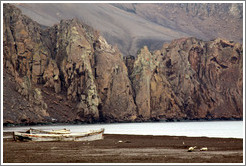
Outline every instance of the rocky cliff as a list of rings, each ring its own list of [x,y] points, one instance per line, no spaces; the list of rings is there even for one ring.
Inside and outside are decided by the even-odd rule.
[[[21,14],[20,10],[10,4],[4,4],[3,43],[4,84],[3,99],[4,104],[3,113],[4,123],[24,123],[71,122],[127,122],[131,121],[199,119],[242,118],[243,114],[242,80],[243,70],[242,45],[221,39],[206,42],[193,38],[184,38],[175,40],[168,44],[164,44],[162,49],[151,52],[146,46],[139,50],[136,58],[132,56],[123,57],[118,48],[112,46],[94,29],[76,19],[68,20],[63,20],[58,24],[44,29],[36,22]]]
[[[242,80],[243,76],[242,69],[243,62],[242,55],[242,45],[237,43],[230,42],[222,39],[217,39],[213,41],[206,42],[193,38],[185,38],[175,40],[169,44],[163,45],[163,48],[152,53],[145,47],[141,49],[135,62],[131,78],[135,92],[135,99],[139,115],[146,119],[152,118],[157,119],[194,119],[239,118],[243,116],[243,96],[242,92],[243,84]]]

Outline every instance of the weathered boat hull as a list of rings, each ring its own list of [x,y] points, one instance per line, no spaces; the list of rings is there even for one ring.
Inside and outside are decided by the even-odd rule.
[[[13,134],[15,140],[26,141],[90,141],[99,140],[103,139],[104,128],[100,130],[87,132],[85,133],[80,133],[62,134],[32,134],[28,133],[14,132],[14,136]]]
[[[40,130],[31,128],[25,133],[36,134],[69,134],[72,132],[70,130],[64,129],[56,130],[48,131]]]

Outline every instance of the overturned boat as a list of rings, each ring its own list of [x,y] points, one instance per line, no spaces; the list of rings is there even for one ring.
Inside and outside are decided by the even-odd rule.
[[[103,139],[104,130],[103,128],[99,130],[91,130],[87,132],[79,132],[73,133],[69,130],[65,129],[59,130],[50,130],[52,131],[39,130],[30,128],[30,129],[25,132],[14,132],[13,135],[14,140],[18,141],[90,141],[99,140]]]

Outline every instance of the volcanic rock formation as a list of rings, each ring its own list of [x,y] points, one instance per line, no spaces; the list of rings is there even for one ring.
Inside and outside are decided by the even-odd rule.
[[[23,123],[28,124],[32,123],[63,122],[123,122],[136,121],[186,119],[227,119],[234,118],[239,119],[243,117],[242,79],[243,75],[243,50],[241,44],[219,39],[207,42],[193,38],[184,38],[175,40],[168,44],[164,44],[162,49],[150,52],[147,46],[139,50],[137,57],[131,56],[123,57],[118,48],[112,46],[102,37],[98,31],[76,19],[68,20],[63,20],[58,24],[44,29],[36,22],[21,14],[20,10],[10,4],[4,4],[3,43],[4,85],[3,100],[4,104],[3,113],[4,123]]]
[[[181,118],[188,119],[198,119],[202,118],[206,119],[223,118],[239,118],[243,116],[242,90],[243,86],[242,77],[243,79],[242,67],[243,63],[242,54],[242,45],[237,43],[230,42],[222,39],[217,39],[213,41],[206,42],[193,38],[185,38],[175,40],[169,44],[164,44],[162,50],[158,50],[151,54],[146,47],[142,48],[135,62],[131,78],[135,92],[135,99],[139,115],[145,118],[163,119],[177,119]]]
[[[65,21],[61,21],[61,23],[52,27],[42,30],[38,24],[25,16],[21,15],[20,10],[10,5],[6,4],[4,7],[4,67],[6,71],[15,77],[17,86],[22,83],[24,78],[29,80],[28,85],[30,93],[24,88],[23,92],[19,90],[21,95],[25,96],[34,91],[34,87],[40,85],[41,88],[47,88],[57,94],[65,94],[65,99],[76,104],[75,108],[67,110],[73,112],[73,120],[86,121],[99,121],[103,120],[110,121],[133,121],[136,117],[136,107],[132,95],[131,83],[128,77],[127,69],[117,48],[113,48],[111,45],[107,44],[106,40],[90,27],[81,23],[76,19]],[[4,119],[15,121],[14,112],[11,116]],[[59,117],[53,118],[51,114],[51,119],[59,119]],[[32,120],[35,121],[42,121],[40,119]],[[65,103],[56,103],[63,105]],[[23,86],[26,87],[25,83]],[[12,111],[10,110],[4,112]]]

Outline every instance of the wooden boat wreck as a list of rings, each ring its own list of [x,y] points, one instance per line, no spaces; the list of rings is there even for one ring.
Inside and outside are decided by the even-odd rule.
[[[31,128],[25,132],[14,132],[13,135],[14,140],[18,141],[90,141],[99,140],[103,139],[104,130],[103,128],[99,130],[93,130],[86,132],[81,132],[73,133],[66,129],[58,130],[47,131],[34,129]]]

